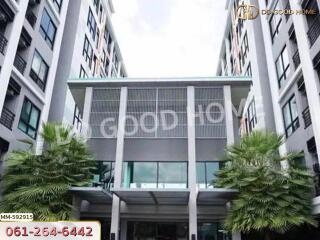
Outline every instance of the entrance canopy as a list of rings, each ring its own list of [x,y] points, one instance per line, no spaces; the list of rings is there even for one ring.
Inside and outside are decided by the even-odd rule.
[[[163,204],[180,205],[188,205],[190,190],[188,189],[111,189],[112,192],[120,198],[120,199],[128,204],[152,204],[159,205]]]
[[[213,189],[200,189],[198,193],[197,200],[198,204],[225,204],[234,198],[238,193],[238,191],[233,189],[215,188],[211,188]]]
[[[74,195],[90,202],[91,203],[111,203],[112,201],[112,194],[100,187],[74,187],[70,189],[69,192]]]

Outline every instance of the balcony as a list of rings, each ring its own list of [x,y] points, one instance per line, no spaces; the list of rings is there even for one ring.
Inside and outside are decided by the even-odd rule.
[[[305,129],[309,127],[312,123],[311,118],[309,107],[307,107],[302,113],[304,121]]]
[[[14,121],[15,115],[15,114],[6,107],[4,106],[1,114],[0,123],[7,128],[11,130],[12,130],[12,126]]]
[[[318,38],[320,34],[320,16],[317,16],[313,21],[309,28],[309,29],[307,33],[310,43],[311,47],[315,43]]]
[[[25,74],[24,73],[26,67],[26,63],[27,64],[25,60],[17,53],[15,57],[14,64],[14,65],[21,74]]]
[[[8,41],[5,36],[1,33],[0,34],[0,53],[4,55],[4,54]]]
[[[298,48],[292,58],[295,68],[296,70],[298,68],[301,62],[299,53]]]

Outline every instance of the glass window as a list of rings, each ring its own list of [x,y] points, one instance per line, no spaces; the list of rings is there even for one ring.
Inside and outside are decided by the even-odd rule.
[[[187,163],[183,163],[175,162],[177,163],[167,162],[159,162],[159,171],[158,188],[187,188]]]
[[[93,49],[87,37],[88,36],[85,36],[84,47],[83,46],[83,51],[82,55],[84,56],[85,60],[89,65],[90,69],[92,67],[93,55]]]
[[[223,164],[220,162],[213,162],[207,161],[209,162],[197,162],[196,166],[197,170],[197,183],[200,189],[201,188],[214,188],[213,183],[216,178],[215,173],[221,168]]]
[[[59,13],[61,10],[63,0],[53,0],[54,7],[56,8]]]
[[[47,64],[41,56],[37,50],[35,50],[30,73],[30,76],[37,85],[44,91],[45,89],[49,68]]]
[[[113,162],[97,161],[97,165],[95,170],[93,173],[93,179],[92,183],[93,187],[102,187],[105,189],[111,189],[109,188],[113,187],[114,179],[114,171],[115,163]]]
[[[97,28],[97,25],[93,14],[91,9],[89,9],[89,12],[87,21],[87,25],[89,29],[89,33],[90,32],[93,39],[94,40],[95,40]]]
[[[270,19],[269,24],[272,40],[273,42],[274,40],[274,38],[278,35],[280,31],[280,27],[281,25],[282,19],[281,15],[277,14],[273,14]],[[274,9],[277,9],[277,5],[278,5],[277,3]]]
[[[248,107],[247,113],[247,117],[248,121],[247,120],[249,132],[252,132],[255,127],[255,126],[257,123],[256,108],[255,103],[255,99],[253,99],[250,103]]]
[[[286,135],[288,137],[300,127],[299,122],[298,113],[297,104],[294,94],[284,106],[282,109],[283,113],[283,117]]]
[[[245,76],[247,76],[251,77],[252,75],[251,63],[249,63],[247,69],[245,73]]]
[[[284,47],[276,61],[276,67],[278,79],[279,87],[280,89],[283,85],[285,79],[286,80],[288,76],[288,72],[290,71],[290,65],[289,58],[286,46],[284,46]]]
[[[80,67],[80,71],[79,78],[87,78],[88,76],[85,70],[81,64]]]
[[[123,173],[124,181],[124,187],[133,188],[156,188],[157,186],[157,163],[155,162],[126,162],[124,168],[124,175]]]
[[[198,236],[198,240],[229,240],[232,238],[224,231],[223,230],[223,225],[219,223],[198,223],[198,230],[197,228]]]
[[[21,112],[18,128],[29,136],[34,139],[36,138],[39,122],[40,115],[40,111],[31,101],[26,98],[25,98]]]
[[[82,126],[82,115],[77,105],[75,105],[74,113],[73,122],[74,127],[81,132]]]
[[[41,21],[40,30],[39,30],[41,35],[52,50],[54,44],[56,33],[57,28],[51,18],[46,9],[44,9]]]

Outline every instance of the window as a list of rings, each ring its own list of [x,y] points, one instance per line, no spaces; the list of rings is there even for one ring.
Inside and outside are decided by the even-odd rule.
[[[93,172],[93,177],[92,186],[95,187],[101,187],[104,189],[109,189],[113,186],[114,178],[114,172],[115,164],[114,162],[98,161],[97,160],[97,165],[94,171]]]
[[[249,49],[249,47],[247,33],[245,33],[243,41],[241,47],[242,63],[243,66],[245,64],[245,60],[246,60]]]
[[[106,54],[105,50],[103,50],[101,60],[103,64],[105,64],[106,58]]]
[[[272,39],[273,42],[274,40],[274,38],[278,35],[280,31],[279,30],[281,25],[282,19],[281,15],[277,14],[273,14],[270,19],[269,21],[269,25]],[[277,5],[276,4],[275,9],[277,9]]]
[[[57,29],[54,23],[51,18],[46,9],[44,9],[43,14],[41,21],[40,30],[39,30],[41,35],[52,50],[54,44],[56,32]]]
[[[80,69],[79,79],[80,78],[87,78],[88,76],[85,70],[81,64]]]
[[[89,12],[87,21],[87,25],[89,29],[90,34],[91,33],[93,40],[95,40],[97,28],[97,25],[95,20],[91,9],[89,9]]]
[[[299,127],[299,120],[298,115],[297,104],[294,94],[284,106],[282,109],[283,114],[284,124],[286,135],[286,137],[288,137],[292,135]]]
[[[100,32],[98,28],[97,27],[97,31],[96,38],[97,36],[96,41],[96,48],[100,47],[99,46],[99,42]]]
[[[61,10],[61,8],[63,0],[53,0],[54,7],[56,8],[59,13]]]
[[[18,128],[32,138],[35,139],[37,135],[38,125],[39,125],[40,111],[31,101],[26,98],[25,97],[21,113]]]
[[[37,50],[36,49],[33,58],[33,60],[31,68],[30,75],[31,79],[40,87],[43,92],[45,89],[49,68],[47,64],[41,56]]]
[[[83,49],[83,53],[82,55],[84,56],[85,60],[89,65],[90,69],[92,65],[93,51],[93,49],[86,35],[85,37],[84,45]]]
[[[99,8],[100,0],[93,0],[93,4],[95,8],[97,14],[98,14]]]
[[[197,183],[200,189],[201,188],[213,188],[213,182],[216,178],[215,173],[221,168],[223,164],[220,162],[197,162],[196,165]]]
[[[110,61],[108,57],[106,57],[105,68],[105,72],[107,76],[109,73],[109,71]]]
[[[123,181],[122,183],[124,188],[176,188],[187,188],[187,162],[125,162],[123,169]]]
[[[279,88],[281,88],[283,84],[284,80],[286,80],[288,76],[288,72],[290,71],[290,64],[287,49],[285,45],[284,47],[276,61],[276,67],[278,79]]]
[[[256,111],[255,100],[254,98],[249,105],[248,107],[247,114],[247,121],[249,132],[253,132],[252,131],[257,123]]]
[[[112,44],[112,39],[110,35],[110,33],[108,38],[107,45],[107,50],[109,54],[111,54]]]
[[[247,76],[251,77],[252,75],[251,63],[249,63],[247,69],[245,73],[245,76]]]
[[[81,131],[82,125],[82,115],[77,105],[75,105],[74,114],[73,120],[73,124],[76,129]]]

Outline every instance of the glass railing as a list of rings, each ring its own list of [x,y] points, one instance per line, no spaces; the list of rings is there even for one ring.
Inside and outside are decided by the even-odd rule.
[[[148,188],[155,189],[159,188],[164,189],[184,189],[188,187],[188,166],[187,162],[124,162],[123,166],[122,181],[122,188],[137,188],[144,189]]]
[[[216,175],[215,175],[222,167],[223,169],[224,164],[223,162],[213,161],[207,161],[203,162],[197,162],[196,169],[197,167],[197,184],[199,188],[214,188],[214,182],[216,178]]]

